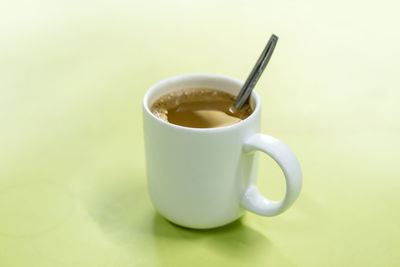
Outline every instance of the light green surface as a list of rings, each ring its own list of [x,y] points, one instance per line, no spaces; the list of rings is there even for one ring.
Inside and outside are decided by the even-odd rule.
[[[399,32],[398,5],[395,1],[224,1],[162,1],[149,3],[130,1],[97,2],[91,1],[11,1],[0,4],[0,267],[49,266],[295,266],[400,266],[400,176],[398,152],[400,148]],[[304,186],[300,197],[293,207],[280,217],[266,218],[247,213],[242,220],[228,227],[212,231],[191,231],[171,225],[155,213],[146,191],[141,110],[142,96],[148,87],[159,80],[179,74],[197,72],[222,74],[245,80],[271,33],[276,33],[280,39],[271,62],[257,87],[263,103],[263,131],[286,142],[298,154],[304,173]],[[282,197],[284,185],[281,172],[273,161],[264,156],[260,158],[259,183],[262,192],[275,199]]]

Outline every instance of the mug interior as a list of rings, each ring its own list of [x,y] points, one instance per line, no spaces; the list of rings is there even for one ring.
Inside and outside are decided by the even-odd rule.
[[[188,74],[186,75],[182,75],[169,78],[158,83],[151,87],[145,94],[143,103],[146,110],[149,114],[156,118],[160,120],[160,119],[153,115],[150,109],[151,105],[158,99],[166,94],[177,90],[193,88],[200,88],[215,89],[230,93],[237,96],[243,85],[241,81],[225,76],[210,74]],[[253,90],[251,95],[249,104],[253,110],[253,112],[246,120],[251,117],[259,108],[259,99],[257,93]]]

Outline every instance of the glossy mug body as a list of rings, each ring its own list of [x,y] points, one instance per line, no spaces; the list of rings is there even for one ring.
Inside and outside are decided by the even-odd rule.
[[[143,107],[143,113],[146,160],[149,193],[154,206],[163,216],[172,222],[186,227],[202,229],[218,227],[230,223],[243,215],[245,209],[267,216],[279,214],[290,206],[298,196],[301,186],[301,172],[299,163],[291,150],[285,145],[276,139],[266,135],[259,134],[260,124],[261,104],[257,93],[253,92],[250,99],[250,104],[254,111],[249,117],[238,123],[228,126],[217,128],[192,128],[175,125],[164,121],[154,116],[150,111],[151,105],[160,97],[172,91],[187,88],[214,88],[237,95],[243,85],[240,81],[224,76],[205,74],[190,74],[170,78],[160,82],[150,88],[144,96]],[[256,188],[257,166],[256,150],[265,152],[272,156],[283,169],[286,180],[286,194],[283,200],[279,202],[271,201],[263,197]]]

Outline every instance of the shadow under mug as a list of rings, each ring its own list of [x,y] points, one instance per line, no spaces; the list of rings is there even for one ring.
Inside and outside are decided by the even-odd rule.
[[[164,217],[174,223],[185,227],[201,229],[213,228],[228,224],[242,216],[246,209],[257,214],[265,216],[273,216],[281,213],[290,207],[299,195],[302,183],[302,175],[299,163],[295,155],[285,144],[273,137],[259,133],[260,128],[261,102],[255,90],[250,97],[250,102],[253,112],[247,119],[235,124],[217,128],[190,128],[169,123],[154,116],[150,110],[151,105],[160,97],[172,91],[189,88],[213,88],[237,95],[244,83],[232,78],[218,75],[204,74],[189,74],[174,77],[164,80],[154,85],[146,92],[143,102],[143,114],[146,160],[149,193],[154,206]],[[257,166],[257,151],[261,151],[269,155],[278,163],[284,174],[286,182],[286,192],[284,198],[280,201],[273,201],[266,198],[260,193],[256,186]]]

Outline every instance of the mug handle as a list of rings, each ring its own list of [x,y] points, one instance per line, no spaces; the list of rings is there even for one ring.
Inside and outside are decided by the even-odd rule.
[[[265,216],[272,216],[277,215],[283,212],[291,206],[297,198],[300,192],[302,184],[302,174],[299,162],[292,150],[282,142],[275,138],[267,135],[258,133],[250,137],[244,144],[244,151],[248,153],[258,151],[262,151],[270,156],[278,163],[284,174],[286,182],[286,192],[282,201],[273,201],[266,198],[261,194],[255,184],[251,183],[246,189],[240,203],[242,207],[257,214]]]

